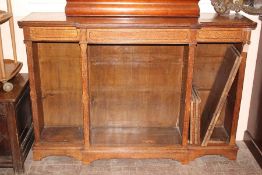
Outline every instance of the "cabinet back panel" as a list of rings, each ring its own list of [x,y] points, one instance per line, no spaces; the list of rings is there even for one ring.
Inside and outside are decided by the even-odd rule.
[[[201,112],[202,116],[205,116],[210,115],[211,110],[210,112],[208,109],[212,109],[207,105],[210,105],[206,102],[208,102],[208,99],[212,94],[210,90],[201,90],[199,91],[199,96],[201,97],[200,110],[200,114]],[[226,112],[226,104],[223,108],[218,121],[217,122],[216,126],[222,126],[224,124],[224,120]]]
[[[128,45],[91,45],[89,48],[89,57],[91,64],[90,80],[91,114],[91,127],[173,127],[177,126],[180,113],[181,99],[182,73],[184,62],[184,46],[168,46],[148,45],[144,46]]]
[[[75,43],[38,43],[38,52],[40,75],[43,106],[44,116],[44,120],[45,126],[78,126],[82,125],[82,119],[81,98],[82,90],[81,81],[80,58],[80,49],[79,44]]]

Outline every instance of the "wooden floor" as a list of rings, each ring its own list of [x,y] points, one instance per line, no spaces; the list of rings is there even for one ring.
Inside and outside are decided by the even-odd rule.
[[[247,148],[243,141],[238,143],[240,150],[236,161],[231,161],[223,157],[217,156],[206,156],[195,160],[186,165],[182,165],[176,161],[166,159],[147,159],[143,160],[139,159],[116,159],[95,161],[89,165],[83,165],[81,162],[71,158],[65,157],[50,157],[46,158],[41,161],[33,161],[31,151],[26,161],[25,166],[26,171],[23,175],[94,175],[262,175],[262,171],[250,152]],[[0,169],[0,175],[13,175],[12,169]]]

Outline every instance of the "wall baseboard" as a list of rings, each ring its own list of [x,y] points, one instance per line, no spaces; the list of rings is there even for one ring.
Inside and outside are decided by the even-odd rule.
[[[244,137],[244,141],[247,146],[260,166],[262,169],[262,150],[260,150],[257,142],[256,142],[248,131],[245,131]]]

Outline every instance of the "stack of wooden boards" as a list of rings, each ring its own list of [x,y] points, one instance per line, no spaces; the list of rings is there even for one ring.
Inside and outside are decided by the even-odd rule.
[[[199,145],[201,141],[200,136],[200,123],[201,119],[200,108],[201,99],[200,98],[197,90],[196,87],[193,86],[192,92],[191,109],[190,126],[190,144],[194,144]]]

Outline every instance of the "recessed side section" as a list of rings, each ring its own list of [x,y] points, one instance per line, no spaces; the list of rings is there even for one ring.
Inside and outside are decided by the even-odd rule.
[[[179,123],[181,115],[181,105],[183,105],[183,86],[185,78],[183,78],[183,71],[186,60],[184,52],[187,46],[183,45],[89,45],[90,71],[90,109],[91,135],[92,133],[91,144],[98,145],[109,145],[113,146],[119,144],[125,145],[125,143],[131,145],[172,145],[181,143],[181,134],[179,128]],[[171,137],[169,143],[164,137]]]
[[[197,53],[194,66],[194,71],[193,84],[197,87],[201,100],[200,108],[201,122],[201,137],[203,138],[205,133],[204,133],[203,129],[208,127],[208,119],[213,115],[218,103],[219,99],[221,98],[222,92],[229,78],[229,72],[231,68],[228,67],[234,63],[228,62],[233,60],[237,56],[234,54],[230,54],[233,44],[198,44]],[[231,129],[232,128],[233,112],[235,104],[236,80],[233,80],[233,84],[226,98],[226,101],[223,106],[221,112],[217,121],[213,132],[210,139],[209,144],[225,144],[229,142],[229,138]]]
[[[37,43],[39,65],[39,75],[41,83],[41,95],[44,123],[44,128],[41,132],[41,142],[67,142],[69,145],[71,142],[76,143],[75,139],[81,142],[83,137],[82,132],[82,127],[83,123],[82,119],[81,96],[82,90],[81,85],[80,58],[80,49],[79,44],[75,43]]]

